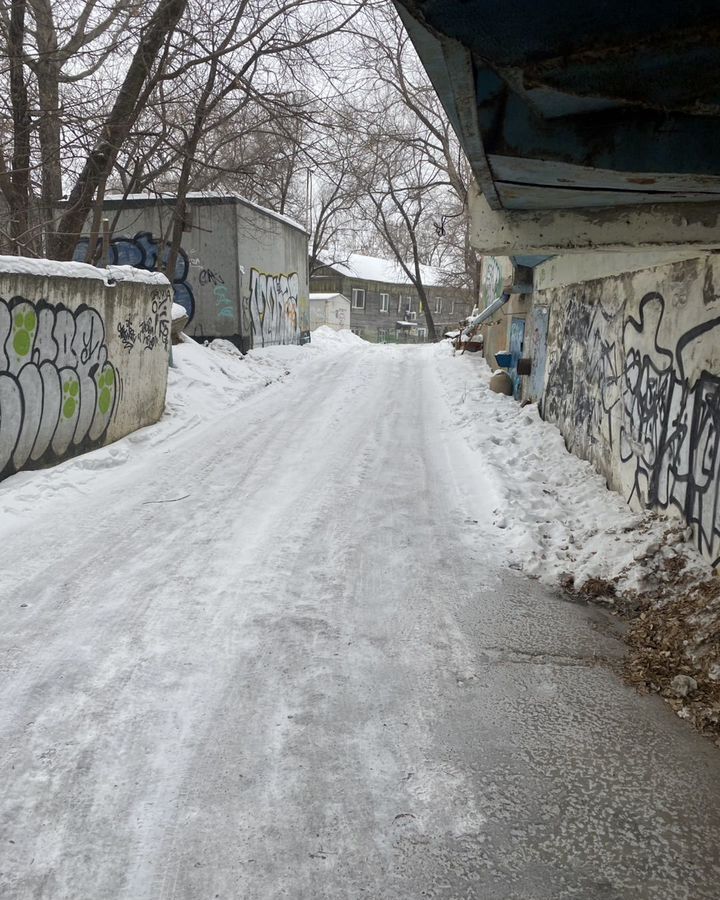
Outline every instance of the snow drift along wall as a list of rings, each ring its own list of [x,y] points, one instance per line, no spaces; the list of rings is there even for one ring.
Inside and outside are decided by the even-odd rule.
[[[699,549],[714,562],[720,558],[720,259],[710,256],[536,293],[534,303],[550,305],[546,380],[543,407],[544,417],[558,425],[571,451],[593,463],[633,507],[666,510],[684,517],[695,529]]]
[[[38,468],[116,440],[133,431],[158,420],[164,409],[170,339],[171,288],[166,278],[126,267],[97,269],[89,265],[0,257],[0,479],[24,468]]]

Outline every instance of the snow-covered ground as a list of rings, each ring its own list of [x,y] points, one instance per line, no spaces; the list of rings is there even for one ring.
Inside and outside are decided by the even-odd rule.
[[[568,452],[557,428],[541,420],[534,404],[522,407],[514,400],[489,390],[491,371],[479,354],[453,355],[447,344],[438,344],[431,351],[457,426],[474,452],[477,469],[491,483],[499,499],[492,512],[492,527],[502,534],[502,551],[506,564],[547,585],[561,587],[571,595],[610,607],[630,622],[625,635],[631,651],[625,663],[625,677],[641,689],[661,694],[677,713],[720,742],[720,582],[694,545],[693,532],[677,518],[648,511],[634,513],[619,494],[607,488],[604,480],[591,465]]]
[[[453,355],[448,342],[422,348],[438,371],[454,423],[476,455],[476,465],[495,491],[496,501],[488,527],[502,538],[500,544],[509,566],[550,585],[571,583],[579,591],[590,579],[615,583],[618,591],[643,589],[656,574],[658,553],[667,559],[683,557],[686,572],[707,577],[711,570],[693,549],[691,531],[680,527],[677,521],[648,513],[634,513],[617,493],[607,490],[604,480],[590,464],[568,453],[558,429],[540,419],[536,406],[520,407],[514,400],[489,391],[490,370],[479,354]],[[314,359],[369,345],[348,331],[340,332],[324,327],[315,331],[308,346],[281,346],[255,350],[244,356],[230,343],[219,339],[204,347],[188,338],[173,350],[174,367],[170,368],[166,412],[161,422],[112,445],[45,471],[21,473],[0,486],[5,526],[12,526],[11,514],[57,489],[58,483],[79,487],[90,484],[99,470],[116,467],[181,434],[186,435],[272,383],[286,378]]]
[[[229,341],[215,340],[206,347],[185,336],[183,343],[173,347],[173,366],[169,371],[165,414],[159,423],[140,430],[111,445],[69,460],[53,468],[19,473],[0,484],[0,538],[15,527],[19,517],[25,524],[31,516],[41,521],[43,514],[42,503],[60,492],[88,492],[94,489],[99,473],[130,463],[144,464],[150,453],[165,452],[174,439],[190,435],[207,423],[225,415],[239,403],[319,357],[332,356],[350,347],[367,343],[350,332],[337,332],[323,326],[314,333],[312,343],[306,346],[279,346],[255,350],[244,356]]]
[[[616,583],[618,591],[642,589],[657,571],[657,553],[668,559],[683,557],[687,572],[708,576],[710,569],[693,549],[690,531],[679,527],[676,520],[631,511],[620,495],[606,489],[605,482],[592,466],[567,452],[557,428],[541,420],[535,406],[521,408],[514,400],[489,391],[490,370],[479,354],[453,355],[448,341],[418,349],[438,371],[451,417],[475,455],[477,469],[492,486],[495,498],[491,519],[481,526],[496,538],[509,566],[550,585],[567,584],[571,575],[575,589],[582,589],[589,578]],[[169,373],[166,412],[161,422],[109,446],[45,471],[20,473],[0,485],[4,527],[12,527],[12,514],[38,504],[44,495],[56,492],[60,486],[81,489],[92,484],[99,471],[142,458],[151,448],[164,445],[178,435],[186,436],[273,383],[281,381],[315,359],[362,347],[379,352],[349,331],[337,332],[324,326],[313,333],[311,344],[304,346],[280,346],[254,350],[243,357],[229,341],[215,340],[207,348],[188,338],[173,350],[174,366]]]
[[[616,570],[649,539],[643,528],[621,531],[633,518],[581,463],[575,509],[560,477],[576,463],[532,414],[488,393],[478,361],[452,357],[448,347],[372,346],[348,335],[320,332],[310,346],[271,348],[241,358],[226,344],[207,348],[188,342],[176,348],[166,416],[156,426],[50,470],[15,475],[0,485],[0,894],[3,900],[196,900],[201,897],[253,900],[401,900],[629,898],[715,900],[720,872],[720,759],[714,747],[674,717],[656,698],[640,697],[616,676],[624,650],[599,611],[559,599],[557,591],[524,574],[602,573],[601,534],[623,548],[614,555]],[[522,442],[524,458],[501,444]],[[552,573],[537,567],[544,552]]]
[[[687,573],[708,577],[711,570],[694,549],[691,529],[681,526],[678,520],[645,512],[634,512],[617,492],[607,490],[605,481],[590,464],[568,452],[558,428],[541,420],[536,405],[521,406],[511,398],[491,391],[488,384],[493,373],[479,354],[455,354],[446,342],[433,346],[434,360],[442,380],[446,399],[467,442],[477,454],[477,465],[495,485],[501,500],[494,511],[492,525],[502,531],[510,565],[547,584],[572,584],[579,590],[591,579],[612,582],[618,592],[645,588],[657,575],[657,555],[665,559],[683,558]]]

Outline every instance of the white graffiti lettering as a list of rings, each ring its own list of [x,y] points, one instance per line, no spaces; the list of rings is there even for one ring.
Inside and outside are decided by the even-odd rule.
[[[112,417],[117,392],[117,372],[108,359],[103,319],[95,309],[84,306],[73,312],[61,306],[52,306],[43,301],[33,302],[15,296],[10,302],[0,298],[0,477],[18,470],[29,462],[52,461],[63,456],[71,446],[89,448],[101,440]]]
[[[264,274],[253,268],[250,274],[250,319],[254,346],[297,343],[299,339],[298,305],[299,281],[297,273],[273,275]]]

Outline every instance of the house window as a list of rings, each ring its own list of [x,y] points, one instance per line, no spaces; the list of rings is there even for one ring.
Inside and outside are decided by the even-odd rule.
[[[353,288],[352,291],[352,309],[365,309],[365,290]]]
[[[442,312],[442,300],[439,298],[435,298],[434,305],[434,313],[439,314],[443,313]]]
[[[418,327],[417,332],[418,338],[424,340],[427,338],[427,328],[423,327]]]
[[[380,311],[387,313],[389,310],[389,294],[385,293],[381,293],[380,298],[381,303],[380,306]]]
[[[387,337],[387,330],[383,328],[378,328],[378,341],[381,342],[385,342]],[[386,296],[388,295],[383,295]]]
[[[413,299],[410,295],[405,298],[406,303],[405,308],[407,312],[411,312],[412,311]]]
[[[455,310],[455,300],[451,300],[450,305],[450,314],[454,316]]]

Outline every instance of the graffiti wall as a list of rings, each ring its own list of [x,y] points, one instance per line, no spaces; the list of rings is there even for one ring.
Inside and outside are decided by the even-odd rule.
[[[132,237],[122,236],[112,238],[110,242],[109,263],[113,265],[130,266],[155,273],[168,259],[170,246],[146,231],[140,231]],[[174,301],[185,308],[190,323],[195,316],[195,297],[189,281],[190,265],[187,253],[180,247],[178,254],[172,279]],[[79,262],[85,262],[89,238],[82,238],[76,246],[73,258]]]
[[[135,281],[128,270],[102,270],[74,264],[51,264],[54,274],[48,277],[42,270],[47,261],[22,261],[25,270],[36,264],[37,274],[11,272],[18,259],[0,257],[0,479],[22,469],[47,465],[110,442],[160,417],[164,404],[170,333],[170,307],[172,300],[169,283]],[[85,278],[80,270],[90,270]],[[73,272],[65,277],[60,272]]]
[[[544,416],[558,425],[572,451],[592,462],[635,508],[655,508],[681,514],[695,529],[699,549],[714,562],[720,560],[720,265],[711,257],[546,292],[551,308],[547,363],[547,377],[543,407]]]
[[[253,346],[257,348],[278,344],[298,343],[300,335],[299,310],[299,281],[297,273],[279,274],[265,274],[253,268],[250,273],[249,298],[249,309]]]
[[[480,287],[480,298],[479,307],[483,309],[490,305],[501,294],[502,290],[503,274],[500,259],[490,256],[482,257]]]

